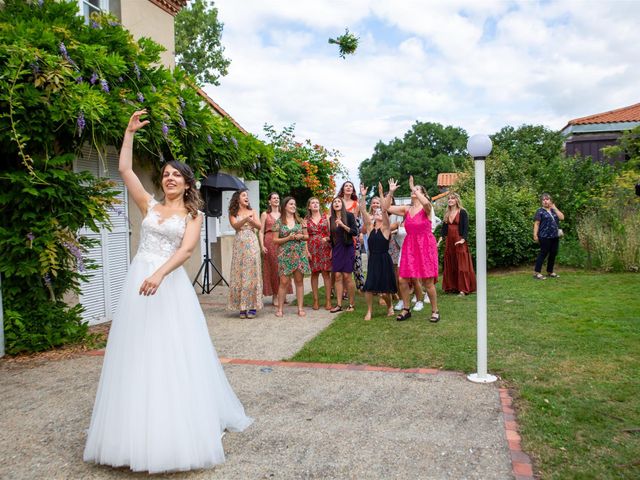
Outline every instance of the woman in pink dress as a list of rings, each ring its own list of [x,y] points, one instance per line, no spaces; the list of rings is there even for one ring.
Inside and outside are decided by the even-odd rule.
[[[433,235],[430,215],[432,206],[423,187],[414,185],[413,175],[409,179],[412,201],[411,205],[397,206],[391,206],[391,197],[398,187],[398,183],[393,179],[389,179],[389,193],[385,199],[386,208],[389,213],[404,216],[404,224],[407,234],[403,242],[399,268],[400,286],[400,292],[404,307],[396,318],[399,322],[411,318],[410,302],[410,282],[417,284],[422,279],[431,303],[432,313],[430,321],[435,323],[441,319],[437,306],[437,295],[435,286],[438,276],[438,256],[436,240]]]
[[[268,195],[268,207],[267,211],[261,214],[261,226],[259,234],[260,245],[263,256],[263,267],[262,271],[263,279],[263,295],[267,296],[271,295],[273,299],[273,305],[278,309],[278,303],[277,298],[279,285],[278,262],[278,247],[273,241],[274,235],[277,236],[275,229],[275,225],[280,216],[280,198],[278,193],[273,192]],[[290,283],[287,290],[289,294],[294,293]]]
[[[305,219],[309,238],[307,242],[311,272],[311,283],[313,298],[313,310],[319,310],[319,276],[322,274],[325,290],[325,310],[331,310],[331,271],[332,267],[331,262],[331,249],[329,220],[326,214],[322,213],[320,209],[320,202],[316,197],[311,197],[307,203],[307,215]]]

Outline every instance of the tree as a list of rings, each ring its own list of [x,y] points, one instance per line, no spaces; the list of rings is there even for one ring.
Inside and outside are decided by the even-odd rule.
[[[96,244],[78,232],[82,226],[94,231],[109,219],[109,210],[118,209],[113,187],[109,181],[74,171],[73,164],[83,146],[90,145],[100,156],[108,146],[119,146],[130,115],[134,110],[147,108],[150,124],[136,135],[136,157],[157,173],[165,160],[175,159],[186,161],[200,177],[224,168],[245,176],[260,175],[259,165],[270,166],[274,151],[251,135],[244,135],[229,121],[213,113],[193,86],[193,79],[180,69],[172,71],[160,65],[159,54],[164,48],[145,37],[137,41],[111,15],[93,14],[88,26],[78,14],[78,1],[45,0],[41,1],[6,0],[0,3],[0,210],[0,265],[5,313],[5,335],[8,353],[42,350],[66,343],[82,340],[87,330],[81,316],[83,306],[70,307],[64,300],[65,293],[78,290],[90,267],[82,256]]]
[[[431,195],[437,194],[437,174],[445,172],[455,172],[462,171],[471,161],[466,154],[467,133],[461,128],[429,122],[425,123],[417,121],[402,139],[395,138],[387,144],[379,141],[375,147],[371,158],[364,160],[359,167],[360,180],[368,187],[376,190],[378,181],[385,183],[387,179],[392,177],[400,180],[399,196],[409,196],[408,175],[413,175],[417,184],[423,185]]]
[[[213,1],[201,0],[193,0],[187,8],[183,8],[175,17],[175,50],[177,64],[201,83],[211,83],[218,86],[220,77],[227,75],[230,60],[224,56],[224,48],[221,43],[221,37],[224,24],[218,20],[218,11]]]

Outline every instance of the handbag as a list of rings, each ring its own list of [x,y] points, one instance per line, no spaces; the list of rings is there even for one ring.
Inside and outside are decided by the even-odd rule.
[[[564,233],[562,229],[560,228],[558,228],[558,237],[560,238],[564,236]]]

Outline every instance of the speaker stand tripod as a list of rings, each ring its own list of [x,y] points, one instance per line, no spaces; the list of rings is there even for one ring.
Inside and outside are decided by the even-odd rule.
[[[228,286],[228,283],[219,270],[210,258],[209,253],[208,226],[208,217],[205,213],[205,252],[203,257],[203,261],[193,281],[192,285],[195,286],[196,284],[202,288],[202,294],[206,293],[209,294],[217,286],[222,283]],[[216,283],[212,285],[209,276],[210,271],[209,266],[217,273],[219,277],[220,277]],[[202,272],[203,276],[202,283],[198,281],[199,276]]]

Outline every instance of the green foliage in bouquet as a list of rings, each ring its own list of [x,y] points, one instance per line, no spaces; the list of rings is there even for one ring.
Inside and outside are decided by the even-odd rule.
[[[328,41],[329,44],[335,44],[339,46],[339,56],[344,59],[346,58],[346,55],[354,54],[358,46],[359,40],[360,38],[349,32],[347,27],[344,34],[339,36],[335,39],[331,38]]]

